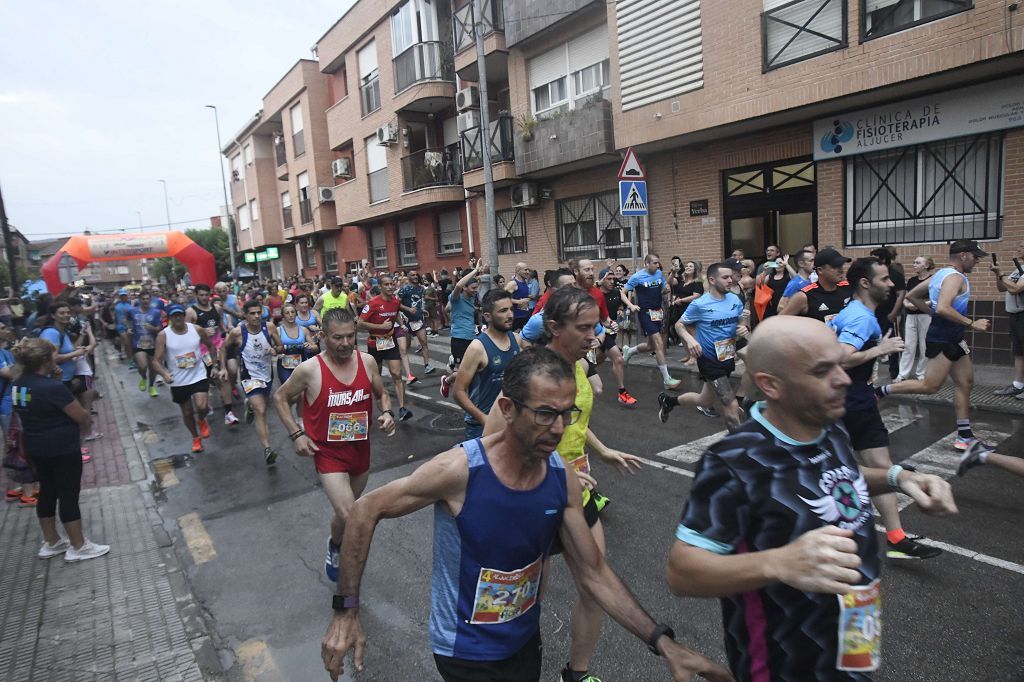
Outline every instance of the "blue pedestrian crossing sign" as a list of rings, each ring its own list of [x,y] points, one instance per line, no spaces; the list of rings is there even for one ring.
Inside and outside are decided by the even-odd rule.
[[[648,216],[647,184],[645,180],[619,180],[620,211],[622,216]]]

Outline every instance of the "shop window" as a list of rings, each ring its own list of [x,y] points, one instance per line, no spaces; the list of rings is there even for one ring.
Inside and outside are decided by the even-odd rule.
[[[945,242],[960,239],[994,239],[1001,235],[1003,135],[996,133],[941,141],[852,157],[846,161],[847,246],[882,244]]]
[[[765,71],[847,47],[847,29],[846,0],[764,0],[762,22],[763,67]]]
[[[495,212],[498,236],[498,249],[499,255],[509,255],[527,252],[527,241],[525,211],[521,209],[506,209]]]
[[[974,0],[861,0],[861,29],[862,41],[889,34],[974,8]]]
[[[618,192],[613,191],[589,196],[557,201],[558,231],[561,260],[586,258],[594,259],[630,257],[632,232],[639,236],[638,219],[620,216]]]

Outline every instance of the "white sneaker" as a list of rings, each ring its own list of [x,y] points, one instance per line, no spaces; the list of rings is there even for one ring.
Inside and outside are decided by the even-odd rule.
[[[96,558],[107,554],[110,550],[110,546],[106,545],[98,544],[86,539],[81,548],[77,549],[70,547],[65,551],[65,562],[76,562]]]
[[[62,538],[52,545],[45,541],[37,553],[38,558],[43,559],[48,559],[66,552],[71,548],[70,544],[66,539]]]

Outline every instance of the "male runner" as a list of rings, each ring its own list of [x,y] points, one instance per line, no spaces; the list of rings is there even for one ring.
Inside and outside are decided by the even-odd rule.
[[[604,328],[604,337],[597,349],[596,364],[600,365],[606,357],[611,360],[612,372],[616,380],[618,390],[617,397],[619,404],[631,408],[636,406],[637,400],[626,391],[624,384],[625,362],[616,341],[618,326],[613,316],[604,290],[595,286],[595,265],[589,258],[579,260],[570,260],[568,264],[574,275],[576,286],[590,294],[598,304],[601,323]],[[616,295],[619,299],[618,304],[623,303],[617,290]]]
[[[114,310],[115,330],[120,340],[120,356],[122,360],[127,359],[133,360],[131,350],[131,335],[130,328],[134,305],[129,299],[127,289],[122,288],[118,292],[117,302],[114,305]]]
[[[626,347],[622,353],[626,365],[638,351],[648,352],[654,349],[659,369],[663,377],[664,388],[668,390],[676,390],[681,381],[671,377],[668,371],[665,353],[665,341],[661,333],[664,316],[663,297],[670,291],[669,286],[660,269],[661,264],[659,255],[651,253],[644,257],[644,268],[640,269],[631,276],[620,292],[623,303],[631,310],[638,313],[641,330],[647,338],[646,343]],[[629,293],[636,291],[636,304],[629,300]]]
[[[323,316],[324,329],[323,350],[317,355],[301,363],[274,396],[274,406],[292,441],[297,455],[313,458],[320,481],[333,509],[325,570],[328,578],[336,582],[338,578],[340,547],[351,508],[364,489],[368,479],[370,450],[369,429],[373,419],[373,398],[380,405],[381,413],[377,418],[378,427],[389,437],[396,431],[390,400],[372,355],[357,351],[356,320],[346,307],[335,307]],[[303,426],[299,426],[291,414],[291,402],[302,401]]]
[[[835,249],[825,248],[814,256],[814,265],[818,278],[817,282],[807,285],[798,291],[792,294],[784,308],[780,306],[779,314],[806,316],[826,323],[836,316],[849,302],[851,295],[851,288],[844,278],[843,269],[852,259],[843,256]]]
[[[270,397],[273,380],[273,355],[284,351],[277,329],[272,323],[262,321],[262,304],[257,300],[249,300],[243,306],[245,321],[230,331],[219,351],[221,369],[219,379],[226,382],[228,378],[228,358],[235,347],[241,362],[240,375],[242,388],[245,395],[245,423],[255,423],[257,435],[264,449],[263,453],[266,466],[274,465],[278,455],[271,446],[266,419],[267,402]]]
[[[332,309],[336,308],[349,309],[349,299],[348,294],[344,291],[345,279],[337,275],[331,279],[330,285],[330,289],[318,297],[314,305],[314,310],[322,316]]]
[[[431,365],[428,351],[427,332],[424,322],[424,300],[425,290],[421,282],[419,272],[412,271],[408,274],[409,282],[401,287],[396,294],[400,304],[400,310],[406,314],[408,334],[404,335],[400,341],[407,353],[411,340],[412,335],[420,342],[420,353],[424,363],[424,374],[430,375],[436,369]]]
[[[741,423],[741,412],[730,378],[736,367],[736,339],[748,335],[748,313],[739,297],[730,291],[736,273],[724,263],[715,263],[707,267],[708,290],[689,305],[675,327],[676,334],[683,340],[692,356],[697,357],[698,373],[704,385],[700,393],[687,393],[674,397],[664,392],[658,395],[659,419],[665,423],[671,410],[679,404],[707,408],[713,406],[724,416],[731,432]]]
[[[531,315],[530,303],[537,298],[531,294],[529,282],[530,278],[530,270],[527,264],[519,261],[515,266],[515,272],[512,282],[515,287],[512,298],[513,310],[513,331],[517,332],[523,328]]]
[[[196,454],[204,450],[202,440],[210,437],[210,428],[206,419],[208,404],[209,370],[204,358],[212,356],[217,350],[205,328],[186,321],[186,311],[180,304],[171,304],[166,311],[170,322],[168,326],[157,334],[154,358],[152,362],[154,371],[162,377],[170,388],[172,401],[179,406],[183,420],[193,440],[191,451]],[[165,364],[164,357],[169,358],[169,363]],[[207,296],[210,289],[206,286]]]
[[[777,310],[781,311],[787,305],[790,298],[798,291],[812,283],[811,277],[814,271],[814,261],[815,255],[813,252],[804,250],[799,252],[796,256],[797,270],[788,282],[778,303]]]
[[[224,340],[223,316],[211,302],[212,290],[207,284],[199,284],[195,286],[196,303],[185,310],[185,321],[190,324],[194,324],[203,329],[213,348],[211,352],[210,362],[206,364],[208,372],[208,378],[216,381],[219,374],[220,367],[211,359],[215,357],[219,358],[219,349]],[[229,370],[229,381],[218,381],[224,414],[224,425],[233,426],[239,423],[239,419],[233,414],[232,405],[233,401],[231,375]]]
[[[355,648],[355,670],[362,671],[366,640],[359,617],[360,585],[374,529],[381,518],[397,518],[434,504],[434,563],[430,636],[436,666],[443,680],[538,680],[541,672],[540,613],[543,567],[553,542],[559,538],[580,593],[592,594],[603,610],[664,658],[675,680],[690,680],[697,673],[710,680],[730,680],[723,668],[675,642],[671,628],[653,622],[604,560],[600,548],[589,532],[582,508],[580,483],[567,473],[555,449],[567,426],[578,418],[572,365],[550,349],[534,348],[519,354],[505,371],[504,395],[497,400],[502,426],[494,435],[469,441],[431,459],[410,475],[373,491],[354,504],[346,526],[342,575],[333,603],[336,612],[322,642],[322,659],[333,681],[343,672],[343,657]]]
[[[889,450],[889,435],[879,412],[872,385],[875,360],[903,349],[903,341],[891,331],[883,335],[876,313],[877,307],[888,299],[893,285],[886,265],[869,256],[853,262],[847,274],[853,293],[852,301],[827,325],[836,332],[844,355],[841,362],[852,382],[847,391],[843,422],[860,465],[886,469],[893,466]],[[902,528],[895,494],[887,493],[871,497],[887,531],[887,557],[897,559],[926,559],[941,555],[941,550],[917,542],[906,535]]]
[[[875,388],[879,398],[889,395],[921,394],[930,395],[938,392],[947,377],[952,377],[955,387],[953,399],[957,422],[957,435],[953,447],[964,452],[975,439],[969,418],[970,398],[974,377],[970,351],[964,336],[965,330],[988,331],[990,324],[989,319],[973,319],[967,316],[970,296],[970,282],[966,275],[972,272],[979,259],[988,256],[974,240],[957,240],[949,246],[950,259],[948,266],[937,271],[929,280],[918,285],[906,296],[918,310],[931,310],[933,317],[926,336],[926,356],[928,360],[924,380],[910,380]]]
[[[450,310],[451,353],[449,365],[450,374],[441,377],[440,392],[443,397],[447,398],[460,364],[469,345],[475,338],[476,299],[479,287],[477,276],[487,265],[487,260],[481,259],[457,281],[448,299]]]
[[[406,421],[412,417],[412,412],[405,407],[405,378],[402,371],[401,356],[394,334],[398,321],[400,302],[394,295],[394,281],[391,275],[383,274],[379,277],[380,294],[370,299],[362,309],[357,322],[358,329],[369,331],[368,344],[368,352],[379,367],[386,361],[389,373],[394,384],[399,408],[399,421]]]
[[[501,390],[504,371],[511,361],[520,351],[522,340],[512,329],[514,322],[512,294],[503,290],[493,289],[484,296],[481,308],[486,328],[467,348],[455,380],[453,395],[455,400],[465,411],[465,440],[482,437],[485,420]]]
[[[939,515],[957,512],[949,484],[937,477],[901,468],[859,468],[845,431],[835,422],[844,415],[846,389],[851,382],[841,363],[845,354],[832,332],[817,321],[777,315],[762,322],[753,332],[746,365],[766,400],[751,407],[751,419],[709,449],[701,459],[670,554],[666,577],[674,595],[721,598],[726,649],[733,673],[742,680],[866,681],[878,666],[881,649],[879,558],[869,494],[899,490],[910,496],[927,513]]]
[[[613,270],[606,268],[599,273],[597,280],[597,290],[604,299],[608,315],[607,323],[605,327],[604,338],[598,356],[599,363],[606,357],[610,359],[613,374],[618,385],[618,402],[625,407],[632,408],[636,407],[638,400],[627,391],[624,384],[625,365],[622,350],[617,343],[617,337],[619,326],[617,322],[619,311],[623,304]]]
[[[138,387],[140,391],[148,391],[151,397],[158,397],[158,391],[154,381],[156,374],[150,364],[150,359],[153,355],[155,350],[155,337],[162,327],[162,315],[160,309],[151,306],[152,296],[148,291],[143,290],[139,297],[139,306],[132,311],[132,350],[137,370],[140,376]]]

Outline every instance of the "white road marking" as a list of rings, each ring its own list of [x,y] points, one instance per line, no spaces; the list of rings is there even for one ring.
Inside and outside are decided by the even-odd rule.
[[[680,468],[657,461],[647,459],[642,457],[638,457],[644,464],[663,470],[691,478],[695,476],[694,472],[689,470]]]
[[[434,397],[419,393],[406,389],[405,394],[423,400],[435,403],[457,411],[462,411],[462,407],[447,401],[434,398]]]

